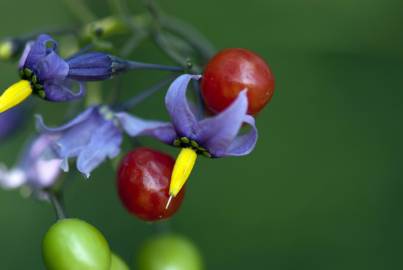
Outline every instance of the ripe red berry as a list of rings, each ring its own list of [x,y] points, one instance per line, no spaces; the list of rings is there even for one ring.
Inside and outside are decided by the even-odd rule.
[[[248,89],[247,93],[249,104],[248,113],[254,115],[260,111],[270,100],[274,92],[274,77],[269,67],[261,57],[250,51],[245,49],[236,48],[222,50],[211,59],[204,70],[201,85],[203,98],[209,110],[215,113],[219,113],[230,105],[237,97],[241,90]]]
[[[171,156],[151,149],[142,147],[128,153],[122,160],[118,169],[117,182],[118,194],[123,204],[129,212],[146,221],[154,221],[164,219],[170,217],[177,211],[181,204],[184,196],[184,189],[175,197],[171,201],[167,210],[166,207],[169,197],[169,188],[171,176],[175,161]]]

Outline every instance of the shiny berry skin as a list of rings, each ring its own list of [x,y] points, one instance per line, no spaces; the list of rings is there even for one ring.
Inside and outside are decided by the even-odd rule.
[[[248,113],[254,115],[261,111],[272,98],[274,91],[274,77],[269,67],[261,57],[254,53],[245,49],[235,48],[233,49],[225,49],[216,54],[208,63],[204,70],[201,85],[203,98],[208,109],[215,113],[219,113],[229,106],[237,97],[241,90],[248,89],[247,93],[249,104],[248,109]]]
[[[111,258],[111,253],[107,242],[104,237],[95,227],[84,221],[77,219],[63,219],[51,226],[44,237],[42,245],[42,253],[45,265],[47,270],[68,270],[75,269],[98,270],[110,270]]]
[[[202,258],[198,249],[190,240],[182,236],[171,234],[161,235],[155,236],[144,243],[139,252],[135,262],[135,269],[140,270],[166,270],[170,269],[175,270],[203,270],[204,268]]]
[[[122,160],[118,169],[117,182],[117,187],[119,196],[123,204],[127,209],[131,213],[143,220],[148,221],[154,221],[169,218],[177,211],[181,204],[184,196],[184,188],[171,202],[167,210],[166,207],[169,197],[169,188],[171,176],[175,161],[171,156],[151,149],[142,147],[128,153]]]

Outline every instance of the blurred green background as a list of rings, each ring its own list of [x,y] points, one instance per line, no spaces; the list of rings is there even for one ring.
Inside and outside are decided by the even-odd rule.
[[[257,119],[260,137],[256,150],[247,157],[216,160],[201,159],[191,178],[182,210],[168,223],[172,229],[191,238],[201,249],[208,269],[279,269],[284,270],[299,269],[402,269],[403,220],[401,213],[403,183],[401,157],[403,130],[401,123],[403,91],[403,2],[399,0],[340,0],[334,1],[302,0],[251,0],[247,1],[213,0],[196,1],[182,0],[159,1],[167,12],[191,23],[209,38],[219,49],[229,47],[246,47],[262,55],[269,63],[276,77],[276,93],[271,103]],[[130,262],[141,242],[152,234],[156,227],[131,217],[122,207],[115,192],[115,175],[107,162],[87,180],[77,175],[66,190],[66,202],[69,214],[86,220],[100,228],[116,252]],[[55,219],[50,205],[21,197],[19,192],[0,191],[0,268],[10,270],[43,269],[40,250],[41,238]],[[0,2],[0,36],[11,36],[50,26],[72,25],[76,20],[61,1],[48,0],[28,1],[4,1]],[[0,160],[10,165],[14,163],[21,145],[34,126],[31,120],[25,132],[0,145]],[[161,93],[135,109],[137,114],[151,118],[166,117]],[[152,45],[144,44],[133,55],[134,59],[152,62],[168,62]],[[153,78],[142,73],[133,73],[126,77],[125,91],[134,91],[150,84]],[[15,64],[0,63],[0,87],[5,88],[17,79]],[[63,113],[56,105],[38,101],[47,122],[57,125]],[[108,15],[107,1],[88,1],[100,16]],[[175,149],[165,147],[151,140],[142,140],[148,144],[176,153]],[[130,0],[134,13],[141,7],[136,0]]]

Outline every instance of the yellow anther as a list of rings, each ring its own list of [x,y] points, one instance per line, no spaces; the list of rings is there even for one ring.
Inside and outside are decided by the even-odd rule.
[[[182,149],[176,160],[171,178],[169,194],[174,197],[178,194],[188,179],[196,161],[197,157],[197,153],[193,149],[189,148],[182,148]]]
[[[22,80],[18,82],[9,87],[0,97],[0,113],[4,112],[14,107],[19,104],[26,99],[32,94],[32,88],[30,82],[26,80]]]

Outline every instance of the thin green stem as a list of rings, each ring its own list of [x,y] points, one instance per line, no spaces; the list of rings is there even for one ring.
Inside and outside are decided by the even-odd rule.
[[[67,217],[63,204],[62,199],[62,195],[60,192],[50,191],[48,193],[49,199],[55,211],[56,216],[58,220],[64,219]]]
[[[129,8],[126,0],[108,0],[111,8],[121,19],[125,23],[131,34],[129,38],[120,50],[119,56],[126,58],[130,55],[133,50],[138,47],[143,40],[149,35],[145,30],[143,24],[138,24],[136,19],[131,17]],[[113,87],[113,90],[109,98],[113,104],[118,100],[121,93],[122,78],[120,77],[115,80]]]
[[[121,110],[126,111],[131,109],[145,100],[162,89],[171,82],[175,78],[172,76],[167,76],[169,77],[165,79],[145,90],[140,93],[121,105],[117,107],[117,110]]]
[[[170,57],[173,61],[182,66],[186,66],[188,61],[188,58],[184,57],[180,52],[178,52],[166,38],[162,32],[157,30],[158,31],[155,31],[153,35],[155,43],[159,46],[158,47],[162,49],[166,55]]]
[[[95,20],[97,18],[84,2],[83,0],[64,0],[65,5],[66,5],[75,16],[75,17],[83,23],[87,23]]]
[[[161,19],[161,10],[157,4],[156,4],[154,0],[143,0],[144,3],[149,13],[153,18],[156,23],[160,24],[161,22],[160,17]]]
[[[110,7],[113,12],[114,13],[118,16],[123,17],[128,15],[128,6],[126,1],[122,0],[108,0],[109,4]]]
[[[128,70],[136,70],[138,69],[151,70],[169,71],[174,72],[183,72],[184,70],[185,69],[181,66],[169,66],[157,64],[153,64],[145,63],[134,61],[124,61],[125,67]]]
[[[138,24],[138,20],[137,20],[131,16],[128,4],[126,0],[109,0],[113,2],[118,14],[128,26],[131,32],[131,35],[125,45],[122,47],[120,55],[127,58],[130,54],[148,35],[147,31],[144,29],[144,25]]]
[[[199,32],[191,26],[184,22],[176,18],[168,16],[163,16],[161,19],[164,26],[167,30],[172,32],[178,35],[189,43],[195,50],[197,52],[201,55],[204,61],[210,59],[215,52],[214,46],[210,43],[208,39],[206,38]]]
[[[202,59],[204,63],[213,55],[214,49],[208,40],[193,28],[177,19],[174,19],[164,14],[154,0],[143,0],[148,12],[153,20],[152,28],[154,41],[169,57],[177,63],[188,68],[189,55],[185,55],[182,49],[177,47],[170,36],[167,35],[167,31],[174,34],[188,44]],[[202,70],[197,65],[193,65],[189,71],[193,73],[198,73]]]
[[[86,87],[88,87],[88,91],[87,93],[85,102],[87,107],[90,106],[101,104],[103,99],[102,92],[102,86],[101,82],[97,81],[99,82],[93,82]]]
[[[154,232],[154,233],[158,234],[162,234],[169,233],[172,231],[171,224],[169,220],[165,220],[165,221],[156,222],[151,225],[153,225],[152,228]]]
[[[124,57],[128,57],[134,49],[138,47],[141,43],[143,41],[144,41],[147,36],[147,33],[143,32],[138,32],[138,33],[131,35],[131,36],[126,43],[121,49],[120,56]]]

